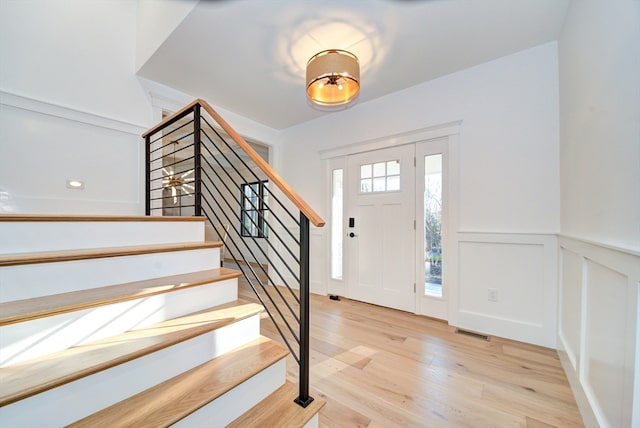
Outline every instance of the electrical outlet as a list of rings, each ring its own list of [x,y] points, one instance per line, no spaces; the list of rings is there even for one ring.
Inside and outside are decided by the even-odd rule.
[[[492,302],[497,302],[498,300],[498,290],[495,288],[489,288],[488,291],[488,300]]]

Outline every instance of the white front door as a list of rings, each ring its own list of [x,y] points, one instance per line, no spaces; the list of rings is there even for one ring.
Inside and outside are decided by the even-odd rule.
[[[348,257],[347,297],[366,302],[412,312],[416,311],[415,288],[415,225],[414,221],[415,205],[415,185],[414,144],[350,155],[347,161],[347,178],[344,189],[346,198],[345,247]]]

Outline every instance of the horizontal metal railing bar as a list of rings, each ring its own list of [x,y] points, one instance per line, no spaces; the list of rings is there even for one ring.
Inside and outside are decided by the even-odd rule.
[[[149,142],[152,144],[158,141],[166,138],[175,133],[179,131],[183,128],[191,124],[193,124],[194,120],[192,118],[191,120],[185,123],[179,127],[172,130],[166,133],[164,133],[157,138]],[[156,149],[152,151],[152,153],[157,150],[158,149]],[[190,134],[191,135],[193,134],[193,130]]]
[[[156,201],[168,199],[173,199],[173,196],[169,196],[171,195],[167,196],[154,198],[149,199],[152,201]],[[170,208],[188,207],[192,207],[196,205],[194,204],[190,204],[184,205],[186,204],[180,204],[179,206],[171,207]],[[187,197],[193,197],[193,195],[189,196],[187,194]],[[177,198],[179,199],[183,196],[179,196]],[[160,208],[156,208],[154,209],[158,209]]]
[[[251,265],[247,263],[247,265],[260,286],[268,298],[270,302],[275,308],[278,314],[298,344],[299,344],[299,338],[276,303],[271,295],[266,289],[260,278]],[[235,250],[242,258],[244,262],[248,262],[248,261],[244,254],[240,249],[235,241],[231,237],[230,242]],[[296,320],[299,325],[299,319],[296,315],[295,312],[281,294],[279,293],[281,298]],[[220,219],[216,214],[207,198],[203,198],[206,205],[212,208],[212,212],[218,221],[222,223]],[[255,255],[245,241],[241,241],[254,259],[257,260]],[[260,264],[262,271],[268,276],[268,274]],[[249,277],[245,274],[246,280],[251,281]],[[275,286],[275,291],[279,291]],[[207,211],[205,209],[205,216]],[[214,199],[214,201],[218,201]]]
[[[290,231],[288,227],[282,222],[278,216],[274,216],[275,219],[284,230],[286,230],[291,237],[298,246],[300,245],[298,240],[295,237]],[[289,252],[296,262],[299,263],[298,256],[293,253],[279,235],[276,235],[276,237],[283,245]],[[203,145],[207,153],[209,153],[219,166],[221,165],[213,154],[206,145]],[[258,207],[250,200],[248,201],[254,211],[260,211]],[[267,224],[268,228],[273,230],[273,225],[270,224],[267,219],[263,219]],[[211,167],[210,163],[205,157],[203,159],[205,163]],[[230,179],[234,181],[234,184],[238,185],[239,183],[232,179],[228,173],[227,175]],[[225,154],[221,152],[219,153],[229,162]],[[270,192],[269,196],[275,198],[274,194]],[[238,170],[232,166],[234,171],[239,174]],[[253,220],[252,221],[256,227],[259,227]],[[255,176],[256,180],[261,180],[256,176]],[[286,207],[282,206],[283,210],[286,210]],[[264,199],[260,198],[262,201],[264,204]],[[269,211],[274,212],[273,209]],[[294,274],[294,276],[298,276]]]
[[[296,281],[299,281],[295,272],[291,272],[290,268],[278,250],[273,246],[269,240],[266,240],[267,245],[269,245],[272,250],[289,269]],[[240,223],[242,219],[238,213],[239,209],[231,206],[227,198],[223,198],[224,202],[231,211],[235,213],[234,219]],[[273,265],[273,269],[276,273],[282,282],[287,288],[291,288],[287,281],[278,268]],[[207,171],[203,170],[204,176],[211,182],[218,194],[222,194],[220,190],[209,176]],[[271,262],[272,260],[259,245],[257,247],[265,258]],[[207,192],[212,195],[214,194],[208,186],[206,182],[202,182]],[[229,187],[225,181],[222,182],[228,192],[229,191]],[[225,211],[224,215],[231,224],[231,220]],[[220,177],[216,171],[212,169],[213,172],[219,179]],[[273,278],[269,277],[269,279],[274,283]],[[257,226],[254,221],[250,219],[255,226]],[[217,205],[221,208],[221,204]],[[251,239],[255,242],[255,238]]]
[[[157,150],[166,148],[171,145],[175,145],[179,144],[184,143],[183,140],[187,138],[194,136],[194,132],[190,132],[190,133],[182,135],[181,137],[175,139],[171,139],[169,142],[165,143],[159,148],[158,148],[151,152],[151,154],[155,153]],[[194,143],[193,141],[189,141],[185,142],[188,143],[183,148],[191,147],[195,144]],[[171,152],[164,155],[163,156],[167,156],[172,154],[175,152]],[[166,134],[163,138],[167,138]]]
[[[166,117],[159,123],[142,134],[142,137],[145,138],[149,135],[153,135],[159,131],[167,127],[181,119],[193,113],[194,107],[196,103],[192,102],[184,107],[178,111]]]
[[[232,153],[234,153],[236,156],[253,176],[257,181],[262,181],[257,175],[235,151],[231,147],[222,136],[214,130],[223,143],[225,143]],[[273,192],[270,192],[269,195],[273,196],[273,198],[280,206],[293,220],[299,228],[299,222]],[[292,234],[287,226],[278,218],[279,224],[288,232],[291,237],[296,243],[298,245],[300,244],[296,237]],[[224,153],[219,149],[219,153],[224,157],[226,161],[232,164]],[[205,135],[210,142],[217,148],[216,144],[214,143],[206,132],[204,132]],[[215,157],[208,148],[205,144],[203,145],[209,154],[213,157]],[[206,122],[206,118],[202,119]]]
[[[166,153],[161,156],[156,157],[152,159],[152,162],[155,161],[169,157],[174,156],[182,151],[186,150],[194,146],[193,142],[190,143],[177,150],[171,151],[173,152]],[[163,147],[167,147],[170,144],[175,144],[173,143],[169,143]]]
[[[285,261],[280,253],[268,239],[266,243],[280,259],[296,281],[299,282],[299,277]],[[220,179],[219,175],[206,158],[202,159],[210,168],[216,176]],[[231,176],[227,169],[223,169],[229,179],[236,185],[239,185]],[[280,272],[276,270],[280,278],[286,286],[290,289],[290,287]],[[277,234],[276,236],[287,250],[292,253],[289,247],[282,240]],[[210,181],[214,181],[209,176],[207,171],[203,169],[203,173]],[[261,251],[268,260],[268,256],[260,246],[256,247]],[[248,218],[254,226],[259,227],[252,218]],[[236,219],[241,224],[243,219],[238,215]],[[250,205],[255,209],[258,208],[249,200]],[[228,191],[230,190],[223,179],[222,181]],[[299,260],[291,254],[298,265],[299,264]],[[234,210],[234,207],[229,206],[230,209]],[[210,189],[207,189],[211,195]],[[255,241],[255,238],[251,238]]]
[[[191,157],[179,160],[175,162],[162,165],[156,168],[151,169],[148,171],[152,172],[155,172],[167,167],[175,166],[182,163],[193,160],[196,158],[193,156]],[[159,179],[157,178],[153,178],[151,181]],[[159,160],[163,158],[160,158],[156,160]]]
[[[258,176],[253,170],[239,154],[231,146],[226,140],[214,127],[210,125],[205,116],[203,120],[227,147],[231,152],[235,154],[238,159],[248,170],[254,177],[259,180]],[[276,197],[275,199],[282,208],[283,208],[298,227],[300,226],[299,220],[288,210],[280,200]],[[203,131],[211,143],[215,145],[207,133],[203,129]],[[222,154],[222,151],[219,152]]]
[[[243,150],[253,161],[299,210],[302,211],[312,224],[317,227],[323,227],[325,222],[294,189],[289,186],[280,176],[234,129],[204,100],[197,99],[191,105],[199,104],[223,129]]]
[[[288,288],[298,303],[299,303],[298,298],[292,291],[291,287],[280,271],[272,262],[271,258],[266,254],[259,244],[257,247],[265,258],[267,260],[271,263],[273,269],[287,289]],[[292,274],[297,282],[299,282],[297,275],[293,272],[277,249],[267,240],[266,242],[289,270]],[[204,175],[211,183],[218,193],[216,194],[222,194],[214,182],[209,176],[207,171],[203,170]],[[235,213],[237,212],[236,208],[231,206],[227,198],[222,198],[222,199],[230,210]],[[214,194],[203,180],[203,186],[208,193],[212,195]],[[249,246],[243,240],[243,242],[253,257],[257,260],[257,258]],[[227,221],[231,224],[231,219],[223,209],[223,213]],[[241,218],[237,213],[233,219],[241,222]],[[274,284],[273,277],[272,279],[265,270],[265,273],[270,281]],[[230,190],[226,182],[221,180],[226,189]],[[219,208],[223,208],[222,207],[216,198],[215,200]],[[218,173],[212,168],[211,168],[214,173],[219,178]],[[285,299],[281,296],[287,306],[288,304]],[[297,315],[292,311],[293,315],[297,318]]]

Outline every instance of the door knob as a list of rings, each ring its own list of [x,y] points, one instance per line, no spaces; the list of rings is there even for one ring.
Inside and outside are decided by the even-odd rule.
[[[348,236],[352,238],[357,236],[354,232],[350,232]]]

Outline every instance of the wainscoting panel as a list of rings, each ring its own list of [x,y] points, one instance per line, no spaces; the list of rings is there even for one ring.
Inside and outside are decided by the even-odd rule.
[[[626,302],[633,297],[627,287],[628,277],[590,260],[587,260],[586,279],[586,306],[584,356],[582,380],[586,388],[586,393],[592,397],[610,426],[629,426],[630,419],[624,414],[625,390],[625,380],[633,378],[633,372],[626,373],[625,357],[628,350],[626,346],[626,337],[628,314]],[[619,308],[613,312],[610,308]]]
[[[457,296],[450,309],[457,314],[452,324],[463,328],[549,347],[555,347],[557,286],[557,256],[556,239],[554,235],[526,234],[459,233],[456,269]]]
[[[586,426],[616,427],[640,426],[640,380],[638,362],[638,309],[640,277],[640,253],[561,236],[559,242],[561,256],[560,297],[558,343],[559,354],[585,422]]]
[[[582,290],[583,286],[582,281],[583,262],[579,254],[564,248],[560,248],[560,272],[561,283],[566,285],[560,289],[560,304],[563,309],[560,314],[559,325],[559,334],[565,344],[567,354],[574,369],[580,365],[581,331],[582,320],[581,311]]]

